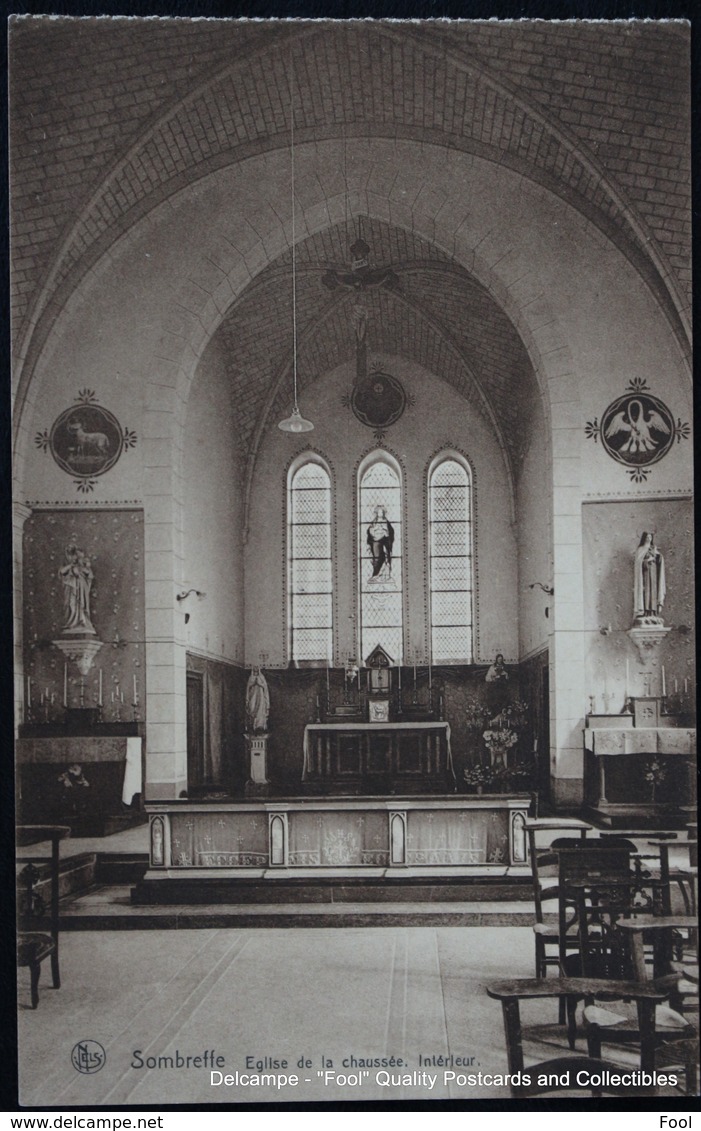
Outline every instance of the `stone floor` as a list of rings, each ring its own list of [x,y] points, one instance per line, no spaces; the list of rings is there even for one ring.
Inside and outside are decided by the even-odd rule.
[[[460,1057],[470,1068],[454,1067],[454,1072],[506,1073],[501,1007],[484,992],[488,981],[532,973],[532,933],[526,928],[367,928],[84,932],[68,933],[62,939],[62,988],[51,989],[47,970],[37,1011],[29,1010],[26,971],[20,971],[19,1000],[20,1098],[25,1105],[101,1106],[194,1103],[241,1103],[508,1098],[508,1089],[497,1084],[444,1081],[445,1064],[434,1068],[425,1058]],[[209,1066],[172,1067],[158,1057],[201,1056],[207,1049],[224,1058],[223,1073],[254,1073],[258,1061],[266,1071],[301,1077],[298,1086],[211,1085]],[[539,1025],[537,1044],[527,1047],[537,1061],[563,1052],[562,1030],[556,1026],[556,1002],[525,1003],[523,1023]],[[378,1077],[374,1066],[358,1085],[318,1076],[324,1068],[348,1075],[350,1058],[396,1058],[388,1077]],[[86,1041],[98,1041],[107,1053],[103,1069],[82,1075],[71,1064],[73,1046]],[[383,1087],[381,1081],[417,1073],[412,1078]],[[422,1072],[437,1077],[433,1088]]]
[[[444,1078],[445,1064],[426,1063],[426,1058],[461,1057],[470,1067],[454,1064],[452,1071],[488,1074],[507,1072],[500,1005],[484,992],[487,982],[506,977],[533,976],[533,935],[529,924],[532,910],[528,904],[471,905],[462,925],[424,925],[341,926],[306,924],[303,929],[237,923],[234,907],[223,924],[221,907],[199,907],[199,921],[188,921],[188,908],[131,908],[126,888],[101,888],[78,897],[68,914],[101,916],[101,929],[66,929],[61,936],[62,988],[53,990],[48,969],[42,972],[38,1010],[29,1010],[28,971],[19,970],[19,1049],[21,1102],[26,1105],[101,1106],[194,1103],[277,1103],[331,1101],[508,1099],[508,1088],[492,1083],[463,1084]],[[213,1049],[223,1073],[254,1073],[257,1061],[268,1071],[299,1075],[298,1086],[211,1085],[209,1066],[171,1066],[160,1058],[195,1057]],[[524,1024],[539,1026],[538,1041],[527,1048],[533,1059],[551,1058],[564,1051],[555,1002],[536,1002],[522,1010]],[[100,840],[62,842],[62,854],[99,851],[131,853],[146,851],[146,829],[141,827]],[[357,1085],[319,1077],[320,1071],[353,1072],[347,1058],[395,1058],[384,1088],[374,1065]],[[70,1062],[73,1048],[84,1041],[99,1041],[106,1053],[105,1067],[91,1074],[80,1074]],[[131,916],[130,929],[113,930],[111,916]]]

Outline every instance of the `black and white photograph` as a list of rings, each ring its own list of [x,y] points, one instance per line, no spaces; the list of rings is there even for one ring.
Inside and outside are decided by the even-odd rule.
[[[22,1107],[99,1110],[180,1105],[459,1104],[530,1099],[685,1101],[699,1092],[691,226],[691,26],[686,20],[164,18],[16,15],[8,20],[12,415],[18,1094]]]

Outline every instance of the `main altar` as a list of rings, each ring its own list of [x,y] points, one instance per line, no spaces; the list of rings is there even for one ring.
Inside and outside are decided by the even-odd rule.
[[[531,797],[521,792],[468,795],[460,792],[451,743],[451,725],[444,716],[443,689],[433,685],[430,670],[404,673],[379,646],[360,669],[351,658],[340,673],[321,672],[312,698],[316,716],[301,727],[297,782],[294,795],[276,796],[262,771],[267,755],[269,693],[265,676],[257,669],[249,681],[250,776],[246,799],[187,799],[149,804],[151,865],[134,892],[136,902],[188,902],[222,898],[263,902],[297,898],[306,880],[313,885],[302,898],[345,899],[361,885],[450,884],[510,875],[522,879],[528,875],[525,825]]]

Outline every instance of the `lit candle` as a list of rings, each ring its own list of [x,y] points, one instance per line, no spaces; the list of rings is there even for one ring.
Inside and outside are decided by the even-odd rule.
[[[665,698],[666,696],[666,690],[665,669],[662,665],[662,697]]]
[[[63,703],[64,707],[68,707],[68,687],[67,666],[67,662],[64,662],[64,690]]]
[[[103,676],[102,669],[99,669],[98,690],[98,704],[101,708],[103,704]]]

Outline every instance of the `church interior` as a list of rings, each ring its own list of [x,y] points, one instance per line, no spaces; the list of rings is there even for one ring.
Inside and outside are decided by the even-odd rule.
[[[483,993],[489,978],[531,975],[536,833],[576,830],[589,841],[628,836],[640,863],[661,843],[654,875],[680,872],[673,906],[695,912],[695,648],[691,340],[689,26],[682,22],[270,21],[13,17],[9,28],[14,482],[16,801],[23,910],[55,883],[65,977],[59,991],[42,972],[36,1017],[20,980],[20,1061],[33,1102],[97,1103],[166,1102],[166,1072],[140,1076],[125,1050],[117,1069],[61,1083],[59,1058],[40,1087],[30,1066],[91,1034],[108,1050],[128,1038],[160,1053],[181,1035],[183,1001],[216,1001],[221,976],[235,963],[250,999],[238,1051],[313,1049],[319,1001],[339,992],[377,1055],[457,1052],[488,1030],[493,1064],[506,1063],[499,1005]],[[132,1022],[148,984],[164,1008],[142,1037]],[[252,1102],[246,1089],[200,1086],[205,1102]],[[122,971],[130,989],[102,999],[105,963]],[[187,1041],[201,1043],[208,1031],[199,1005],[187,1013]],[[256,994],[270,992],[281,1011],[276,1023],[257,1017]],[[383,1000],[391,990],[382,1024],[363,1029],[374,1001]],[[88,1018],[101,999],[110,1019],[89,1035]],[[471,1037],[455,1003],[469,984]],[[38,844],[50,861],[25,875]],[[277,972],[267,989],[258,954]],[[325,1046],[353,1051],[337,1031]],[[465,970],[464,931],[475,940]]]

